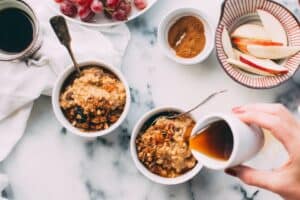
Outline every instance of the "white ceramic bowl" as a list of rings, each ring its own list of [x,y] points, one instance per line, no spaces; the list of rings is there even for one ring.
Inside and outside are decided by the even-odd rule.
[[[154,182],[166,185],[174,185],[178,184],[183,183],[191,179],[202,169],[202,165],[198,162],[196,166],[191,170],[182,175],[175,178],[168,178],[162,177],[151,172],[142,164],[138,158],[136,148],[136,144],[135,142],[136,138],[140,132],[140,131],[143,126],[151,117],[156,117],[154,116],[164,112],[169,111],[183,112],[183,110],[178,108],[172,107],[160,107],[162,108],[157,108],[150,111],[143,116],[137,123],[132,133],[130,144],[131,155],[136,166],[139,171],[145,176]]]
[[[206,59],[211,53],[214,48],[214,31],[210,22],[206,15],[201,12],[200,10],[193,8],[180,8],[172,11],[164,17],[159,26],[158,31],[158,40],[162,50],[169,58],[181,64],[188,65],[190,65],[200,63]],[[182,58],[176,55],[175,51],[171,48],[168,42],[168,32],[172,25],[178,20],[185,16],[194,16],[200,19],[204,25],[205,32],[206,42],[204,49],[195,57],[191,58]]]
[[[53,89],[52,94],[52,104],[55,115],[58,120],[66,129],[75,134],[86,138],[92,138],[106,135],[112,132],[121,125],[124,120],[128,114],[131,101],[129,87],[127,82],[122,74],[119,70],[114,67],[109,65],[102,62],[96,61],[98,62],[85,62],[79,63],[80,67],[88,66],[92,65],[94,66],[98,66],[110,71],[118,77],[124,85],[125,86],[126,94],[126,102],[123,113],[120,117],[117,122],[112,125],[107,129],[99,131],[88,132],[84,132],[77,128],[72,125],[67,119],[64,115],[60,106],[59,101],[59,96],[61,92],[62,87],[65,81],[74,71],[74,69],[73,65],[68,66],[58,77]]]

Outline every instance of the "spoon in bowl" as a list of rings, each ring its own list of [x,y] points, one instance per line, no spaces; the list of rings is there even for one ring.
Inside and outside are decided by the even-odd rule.
[[[201,106],[205,104],[213,98],[219,94],[227,92],[227,90],[220,90],[222,91],[218,91],[211,94],[203,100],[197,105],[189,110],[185,112],[178,114],[166,116],[167,119],[174,119],[188,114],[197,109]]]
[[[185,112],[177,114],[174,114],[162,116],[161,117],[163,117],[167,119],[173,119],[178,118],[182,116],[187,115],[200,107],[205,104],[213,98],[218,95],[222,93],[224,93],[228,91],[226,90],[222,90],[215,92],[211,94],[207,97],[194,107]],[[150,126],[155,124],[160,117],[158,117],[151,123],[151,125]]]
[[[69,31],[65,18],[62,16],[55,16],[50,19],[50,23],[57,37],[62,45],[66,47],[71,58],[74,66],[79,75],[80,73],[80,69],[78,64],[75,59],[74,54],[71,48],[71,37],[69,33]]]

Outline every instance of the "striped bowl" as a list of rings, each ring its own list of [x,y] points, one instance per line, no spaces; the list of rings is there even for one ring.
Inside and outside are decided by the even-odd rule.
[[[284,66],[289,69],[289,73],[279,76],[269,77],[254,75],[243,71],[233,66],[227,62],[227,57],[224,51],[222,43],[222,32],[224,27],[226,27],[230,33],[239,26],[244,23],[258,21],[259,18],[255,10],[260,9],[264,10],[275,16],[282,24],[287,34],[288,44],[290,46],[300,46],[300,24],[296,17],[286,8],[280,4],[271,0],[225,0],[221,8],[221,15],[218,26],[216,30],[215,44],[216,47],[217,57],[221,65],[225,71],[232,79],[245,86],[250,88],[261,89],[276,87],[289,79],[295,74],[300,64],[300,52],[299,52],[291,57],[281,61],[280,63]]]

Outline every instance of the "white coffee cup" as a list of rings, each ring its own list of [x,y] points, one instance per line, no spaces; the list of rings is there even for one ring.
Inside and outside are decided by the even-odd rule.
[[[218,121],[224,121],[227,123],[231,130],[233,138],[233,148],[230,156],[228,160],[219,160],[208,156],[198,151],[192,149],[192,152],[196,159],[206,167],[212,169],[216,170],[220,170],[236,166],[245,162],[252,158],[260,151],[264,144],[264,135],[262,131],[259,127],[252,125],[248,125],[239,120],[237,117],[232,114],[216,113],[217,114],[212,114],[201,119],[197,123],[192,132],[192,137],[200,133],[201,135],[201,130],[205,129],[211,124]]]

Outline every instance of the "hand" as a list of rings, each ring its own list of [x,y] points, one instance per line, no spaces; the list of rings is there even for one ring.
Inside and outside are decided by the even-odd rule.
[[[224,170],[227,174],[238,177],[247,184],[263,188],[274,192],[282,196],[286,200],[300,200],[300,124],[286,108],[279,104],[254,104],[235,108],[232,110],[241,120],[248,124],[255,124],[270,131],[285,147],[289,155],[289,161],[279,168],[271,171],[256,170],[246,166],[239,166]]]

